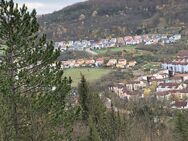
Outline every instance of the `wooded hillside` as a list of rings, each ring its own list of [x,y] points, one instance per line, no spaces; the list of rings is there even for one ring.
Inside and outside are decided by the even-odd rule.
[[[186,0],[90,0],[85,2],[79,3],[65,8],[59,11],[57,11],[51,14],[41,16],[39,19],[39,23],[41,24],[41,31],[47,33],[49,39],[53,39],[57,41],[64,40],[92,39],[111,37],[115,37],[120,36],[134,34],[139,34],[151,32],[159,32],[170,27],[181,28],[184,34],[187,32],[186,29],[188,22],[188,1]],[[179,33],[179,30],[174,30]]]

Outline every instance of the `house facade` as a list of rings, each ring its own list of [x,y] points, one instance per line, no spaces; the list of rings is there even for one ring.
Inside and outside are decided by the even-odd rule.
[[[116,65],[117,68],[125,68],[127,63],[127,60],[125,59],[119,59],[117,64]]]
[[[113,66],[117,64],[117,60],[115,59],[110,59],[106,65],[109,66],[107,67]]]
[[[129,91],[125,85],[121,84],[115,84],[117,85],[113,85],[109,87],[109,90],[117,94],[121,99],[125,99],[129,100],[131,98],[136,98],[138,95],[138,93]]]
[[[176,59],[175,59],[172,61],[170,61],[162,63],[161,67],[164,69],[166,69],[170,71],[173,71],[175,73],[188,73],[188,52],[187,50],[183,50],[181,51],[177,54]]]

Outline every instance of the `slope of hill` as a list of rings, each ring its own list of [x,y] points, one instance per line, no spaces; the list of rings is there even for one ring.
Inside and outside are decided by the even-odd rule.
[[[53,39],[57,41],[62,40],[94,39],[109,37],[120,36],[130,34],[140,34],[150,32],[160,32],[160,29],[167,29],[167,27],[181,27],[177,30],[182,31],[187,28],[188,20],[188,0],[90,0],[85,2],[79,3],[65,8],[61,10],[48,15],[44,15],[39,18],[39,22],[41,26],[41,31],[46,33],[50,39]]]

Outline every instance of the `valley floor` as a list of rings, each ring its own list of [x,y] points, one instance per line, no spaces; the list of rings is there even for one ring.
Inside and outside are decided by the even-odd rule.
[[[93,68],[74,68],[70,69],[67,69],[63,72],[65,73],[64,76],[71,77],[73,81],[72,86],[75,87],[77,86],[80,81],[81,77],[81,73],[82,74],[87,78],[87,81],[91,83],[110,73],[113,70],[109,69],[105,69]]]

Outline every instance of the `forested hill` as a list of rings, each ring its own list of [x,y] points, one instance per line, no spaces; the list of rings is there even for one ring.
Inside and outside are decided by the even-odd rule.
[[[48,38],[52,39],[56,41],[63,40],[90,39],[102,38],[106,37],[121,36],[129,34],[138,34],[150,32],[160,32],[160,29],[166,29],[169,27],[180,27],[180,31],[187,34],[188,14],[188,0],[89,0],[89,1],[78,3],[55,12],[51,14],[41,16],[39,19],[39,23],[41,24],[41,31],[47,33]]]

